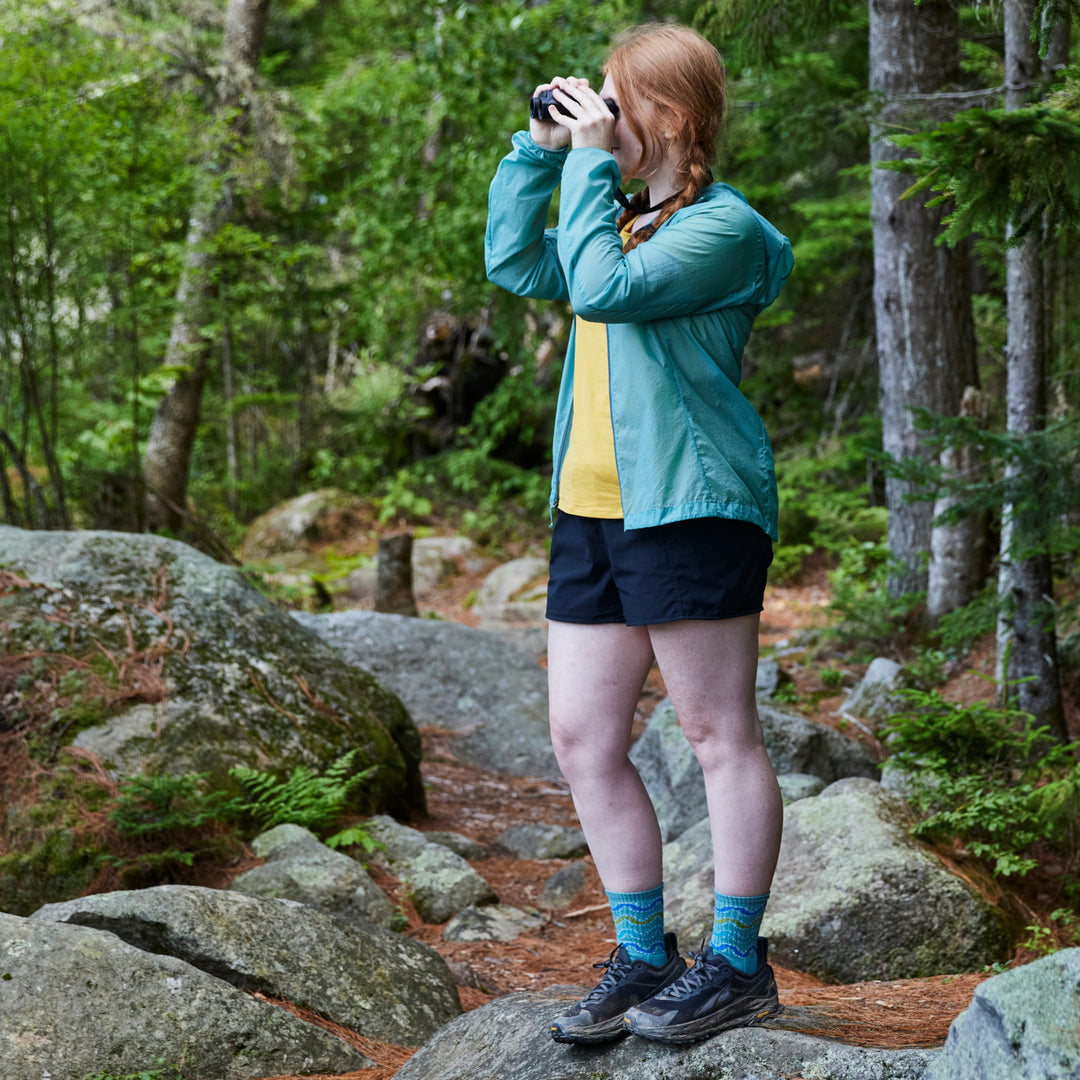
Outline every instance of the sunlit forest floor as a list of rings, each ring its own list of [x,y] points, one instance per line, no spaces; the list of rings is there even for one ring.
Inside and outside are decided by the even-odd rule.
[[[615,942],[604,892],[590,857],[585,857],[586,886],[567,910],[543,912],[548,918],[539,931],[507,943],[444,943],[441,926],[425,925],[412,908],[395,879],[373,867],[373,875],[409,920],[405,932],[437,949],[475,985],[459,987],[463,1006],[469,1011],[505,993],[563,985],[591,986],[597,979],[591,964],[607,957]],[[811,975],[776,967],[776,977],[784,1005],[809,1007],[820,1023],[800,1030],[853,1044],[889,1049],[941,1046],[953,1019],[970,1004],[975,987],[994,972],[939,975],[927,978],[828,986]],[[421,829],[458,831],[488,847],[510,825],[525,823],[577,824],[568,789],[563,781],[505,777],[462,765],[448,754],[446,731],[422,728],[429,818],[413,824]],[[763,655],[779,648],[781,668],[793,678],[799,710],[811,719],[834,726],[880,750],[872,735],[855,730],[837,714],[847,690],[826,687],[819,674],[826,664],[840,664],[852,682],[862,676],[866,664],[851,664],[819,643],[805,653],[787,651],[801,630],[824,628],[828,620],[829,587],[826,569],[810,569],[795,584],[768,587],[760,637]],[[1045,916],[1053,905],[1049,884],[1058,868],[1048,863],[1024,878],[1019,892],[1005,893],[999,882],[960,849],[943,847],[936,852],[943,862],[1009,911],[1019,927]],[[567,861],[527,861],[492,856],[476,864],[504,904],[536,908],[545,881]],[[949,700],[970,701],[993,696],[993,642],[979,644],[940,689]],[[485,575],[460,575],[422,607],[447,619],[476,625],[468,602]],[[334,1027],[382,1067],[353,1075],[371,1080],[389,1080],[411,1053],[408,1049],[379,1045]],[[654,669],[640,698],[634,733],[639,734],[666,693],[660,673]],[[1036,956],[1022,947],[1002,962],[1021,965]],[[1075,726],[1076,703],[1071,699],[1066,706]],[[247,869],[253,862],[229,869],[228,877]],[[684,951],[698,943],[683,942]]]

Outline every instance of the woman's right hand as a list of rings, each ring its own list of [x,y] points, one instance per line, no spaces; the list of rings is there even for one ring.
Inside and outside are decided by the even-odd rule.
[[[549,150],[561,150],[571,143],[571,132],[560,123],[550,120],[541,121],[530,119],[529,135],[537,145]],[[539,86],[534,90],[533,96],[557,87],[572,95],[574,86],[579,85],[589,86],[588,79],[556,77],[553,81]]]

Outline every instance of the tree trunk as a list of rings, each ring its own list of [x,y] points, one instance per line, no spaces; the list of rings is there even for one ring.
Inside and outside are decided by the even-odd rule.
[[[895,459],[930,456],[923,436],[915,427],[910,408],[921,406],[937,414],[955,416],[964,386],[977,384],[970,296],[970,273],[966,246],[936,246],[942,213],[924,208],[925,197],[900,201],[913,179],[910,175],[874,167],[872,174],[872,211],[875,279],[874,294],[884,450]],[[908,156],[887,140],[896,129],[947,117],[950,109],[932,108],[913,95],[933,94],[959,79],[958,20],[955,7],[946,0],[927,0],[918,6],[910,0],[870,0],[870,86],[883,103],[872,129],[871,165]],[[886,482],[889,550],[898,568],[889,578],[889,591],[894,595],[926,589],[928,577],[924,559],[930,547],[932,508],[928,501],[908,502],[905,497],[918,493],[914,484],[890,476]]]
[[[418,614],[413,594],[412,567],[411,563],[413,535],[409,532],[384,536],[379,540],[375,599],[375,611],[414,616]]]
[[[983,581],[983,564],[986,524],[985,512],[969,514],[954,524],[945,524],[934,527],[931,536],[931,550],[927,594],[927,616],[932,625],[936,625],[943,616],[970,602],[977,594]],[[980,463],[976,448],[969,445],[943,450],[940,463],[945,474],[953,480],[974,484],[979,479]],[[965,388],[959,416],[973,418],[985,423],[988,404],[984,395],[974,387]],[[961,500],[960,494],[950,493],[937,498],[932,512],[935,518],[946,513]]]
[[[1016,704],[1064,739],[1066,735],[1057,658],[1052,572],[1049,554],[1029,555],[1032,545],[1041,540],[1042,524],[1031,520],[1033,513],[1018,514],[1016,504],[1007,501],[1003,507],[998,589],[997,663],[1000,694],[1005,695],[1007,682],[1025,679],[1016,685]],[[1042,429],[1046,412],[1046,383],[1042,261],[1038,229],[1020,245],[1006,250],[1007,330],[1007,430],[1020,438]],[[1005,27],[1007,110],[1025,107],[1040,73],[1039,56],[1029,34],[1036,0],[1006,0]],[[1040,478],[1023,475],[1019,464],[1006,465],[1006,490],[1040,484]]]
[[[149,529],[178,529],[184,515],[190,458],[199,419],[201,395],[207,372],[212,344],[203,331],[211,320],[212,258],[208,250],[214,237],[234,212],[228,181],[221,192],[201,198],[192,212],[186,244],[187,254],[177,294],[177,307],[164,365],[185,368],[160,404],[151,427],[144,458],[146,493],[146,524]],[[214,166],[216,173],[227,173],[234,151],[228,147],[245,133],[250,117],[250,95],[266,29],[270,0],[229,0],[225,21],[223,65],[216,108],[224,115],[235,114],[226,143],[219,147]]]

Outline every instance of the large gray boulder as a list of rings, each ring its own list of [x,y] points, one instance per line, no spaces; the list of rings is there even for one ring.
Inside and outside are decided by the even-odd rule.
[[[972,1004],[952,1022],[946,1045],[928,1073],[928,1080],[1066,1080],[1080,1078],[1080,947],[1056,953],[992,978],[976,987]]]
[[[630,756],[642,777],[657,812],[663,840],[668,841],[677,838],[707,815],[704,780],[700,766],[681,728],[670,700],[665,700],[655,710],[645,731],[632,748]],[[879,764],[869,750],[835,730],[808,720],[798,713],[759,700],[758,709],[768,755],[777,774],[801,773],[815,776],[828,783],[847,776],[875,778],[879,775]]]
[[[31,917],[34,922],[61,922],[106,930],[139,949],[178,958],[239,988],[293,1001],[372,1039],[408,1046],[418,1045],[462,1010],[453,981],[444,960],[428,946],[374,926],[350,925],[300,903],[251,897],[231,892],[186,886],[160,886],[148,889],[95,895],[43,907]]]
[[[232,891],[264,898],[298,901],[349,922],[371,923],[388,928],[394,918],[394,906],[384,892],[374,883],[361,864],[352,858],[323,844],[308,830],[292,824],[283,824],[256,837],[251,844],[254,855],[265,859],[265,863],[236,877],[229,887]]]
[[[761,932],[770,939],[772,956],[781,964],[833,982],[900,979],[977,970],[1010,955],[1010,943],[1003,915],[966,882],[949,872],[929,849],[911,837],[909,830],[916,819],[904,799],[865,779],[845,779],[829,786],[821,795],[793,803],[786,808],[780,858]]]
[[[363,523],[371,515],[368,506],[358,497],[336,489],[321,489],[297,496],[277,505],[257,518],[248,528],[241,546],[241,557],[246,561],[262,560],[306,548],[312,544],[341,539]]]
[[[58,739],[100,757],[114,780],[135,774],[207,773],[211,787],[237,786],[227,771],[240,764],[283,775],[300,766],[322,770],[350,750],[357,750],[356,768],[377,767],[355,798],[354,808],[386,808],[403,815],[424,809],[419,735],[401,702],[354,661],[350,663],[255,590],[236,569],[218,563],[183,543],[155,536],[104,532],[33,532],[0,525],[0,569],[26,584],[0,589],[0,620],[8,653],[38,654],[48,677],[65,680],[49,720]],[[79,895],[88,886],[99,853],[90,831],[76,828],[88,797],[86,778],[72,777],[53,785],[48,797],[38,800],[34,784],[9,794],[4,834],[13,870],[0,873],[0,909],[27,915],[43,902]],[[73,669],[69,657],[86,657],[110,667],[111,705],[102,695],[102,682],[90,669]],[[71,771],[71,759],[61,751],[56,767]],[[17,722],[21,705],[17,698],[10,706]]]
[[[496,1076],[504,1080],[780,1080],[796,1076],[823,1080],[921,1080],[934,1052],[922,1050],[889,1051],[856,1047],[787,1030],[748,1028],[732,1030],[699,1044],[677,1047],[648,1042],[635,1037],[594,1047],[553,1043],[549,1036],[549,1022],[585,994],[587,988],[559,987],[533,993],[515,993],[488,1003],[445,1026],[400,1069],[395,1080],[474,1080]]]
[[[495,903],[498,898],[491,886],[465,859],[443,844],[429,842],[425,834],[403,825],[384,815],[378,815],[364,824],[368,835],[382,847],[371,854],[372,861],[384,867],[401,881],[418,914],[426,923],[444,923],[469,906]]]
[[[0,525],[0,568],[19,574],[33,584],[0,596],[0,618],[5,624],[9,650],[100,656],[102,646],[120,663],[138,661],[151,670],[160,664],[160,679],[142,679],[149,700],[138,704],[138,686],[116,716],[80,731],[73,743],[100,756],[114,774],[208,772],[214,784],[226,784],[228,768],[239,763],[267,770],[327,766],[351,748],[361,751],[356,767],[379,766],[363,793],[363,801],[405,811],[424,808],[419,735],[401,702],[352,659],[348,662],[254,589],[236,569],[218,563],[185,544],[157,536],[101,532],[33,532]]]
[[[185,1080],[241,1080],[300,1072],[336,1073],[363,1068],[374,1064],[357,1050],[327,1032],[270,1003],[256,999],[220,979],[178,959],[139,949],[102,930],[30,920],[0,913],[0,1074],[6,1080],[74,1080],[99,1071],[124,1076],[163,1065],[170,1075],[182,1066]]]
[[[510,775],[558,776],[548,728],[546,674],[532,659],[497,635],[457,624],[372,612],[348,611],[322,615],[294,613],[295,619],[338,650],[347,662],[359,664],[399,695],[418,724],[451,730],[450,751],[459,761],[490,771]]]
[[[835,983],[907,978],[975,970],[1008,956],[1010,945],[1002,915],[966,883],[946,870],[932,853],[908,834],[914,817],[904,800],[872,781],[853,777],[831,785],[821,794],[786,806],[781,851],[761,931],[770,941],[770,957],[783,965]],[[713,919],[713,856],[707,818],[664,847],[666,926],[686,942],[695,944],[710,935]]]

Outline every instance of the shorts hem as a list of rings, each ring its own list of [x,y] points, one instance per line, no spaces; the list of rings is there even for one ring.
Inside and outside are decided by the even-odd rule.
[[[626,626],[641,626],[660,625],[668,623],[684,621],[721,621],[744,617],[748,615],[761,614],[765,608],[762,606],[732,613],[724,613],[720,614],[708,613],[680,614],[651,619],[626,619]]]
[[[623,612],[599,613],[581,615],[567,614],[553,614],[546,611],[545,618],[550,622],[559,622],[580,625],[596,625],[625,624]]]

